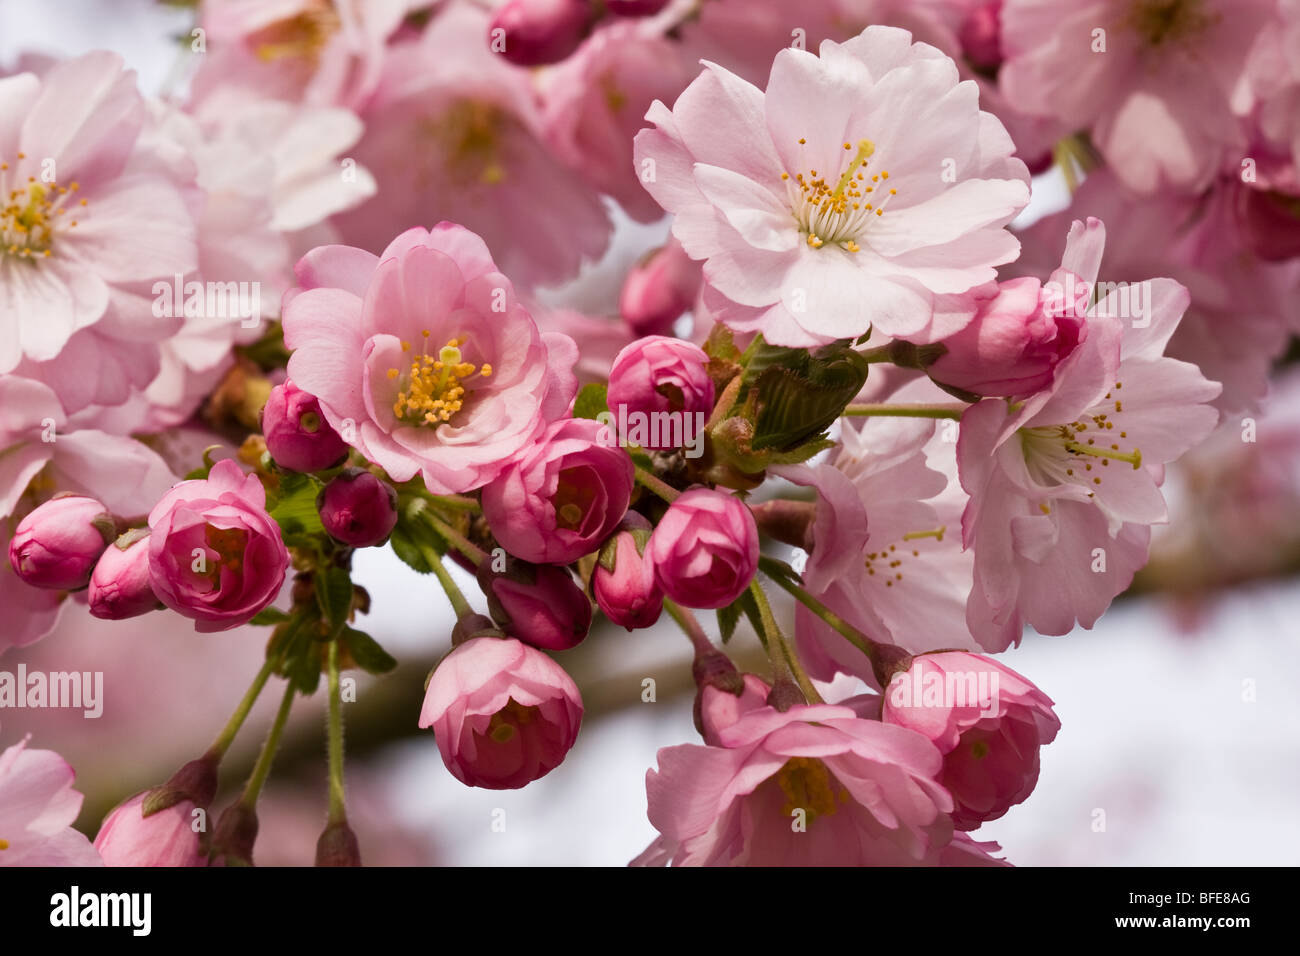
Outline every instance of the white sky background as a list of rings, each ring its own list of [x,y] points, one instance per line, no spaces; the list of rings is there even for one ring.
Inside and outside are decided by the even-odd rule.
[[[978,833],[1001,842],[1011,861],[1021,864],[1300,864],[1300,823],[1295,812],[1300,785],[1300,588],[1289,582],[1244,590],[1218,605],[1197,634],[1181,633],[1158,601],[1128,601],[1112,609],[1092,632],[1079,631],[1063,639],[1026,635],[1023,646],[1004,658],[1056,700],[1064,728],[1043,754],[1041,781],[1031,800]],[[431,740],[406,743],[383,758],[393,801],[406,822],[435,837],[439,861],[451,864],[621,864],[644,848],[655,834],[645,818],[644,774],[659,747],[697,741],[687,700],[673,704],[642,704],[587,728],[563,768],[522,791],[498,793],[464,788],[445,771]],[[95,48],[115,49],[137,70],[145,93],[159,92],[176,62],[173,35],[187,26],[187,16],[143,0],[0,0],[0,67],[11,66],[20,51],[74,54]],[[375,599],[367,629],[398,655],[445,640],[452,617],[428,581],[403,566],[389,551],[358,553],[357,577]],[[610,640],[602,650],[621,668],[644,662],[646,677],[683,651],[682,639],[663,627]],[[1065,194],[1059,179],[1037,182],[1029,219],[1061,207]],[[647,246],[646,232],[624,229],[612,258],[623,259]],[[506,832],[491,832],[495,808],[506,809]],[[1255,701],[1243,700],[1244,681],[1254,681]],[[1098,809],[1105,812],[1105,832],[1095,830]]]

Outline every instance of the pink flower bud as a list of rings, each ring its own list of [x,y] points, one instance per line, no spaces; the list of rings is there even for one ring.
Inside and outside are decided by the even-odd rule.
[[[693,306],[702,284],[702,265],[689,258],[679,242],[671,238],[668,242],[636,265],[628,274],[624,282],[619,306],[622,316],[639,335],[669,334],[676,319]]]
[[[996,819],[1029,796],[1038,780],[1040,747],[1052,741],[1061,726],[1049,698],[1025,678],[988,657],[959,651],[917,655],[906,670],[898,670],[884,687],[881,720],[919,732],[931,740],[944,756],[943,768],[937,779],[952,795],[955,805],[952,818],[957,829],[973,830],[986,820]]]
[[[591,4],[586,0],[510,0],[496,11],[489,28],[489,42],[501,35],[497,31],[504,31],[504,44],[500,51],[506,59],[519,66],[537,66],[562,61],[575,51],[587,34],[593,15]]]
[[[631,17],[643,17],[652,16],[663,10],[671,0],[605,0],[605,6],[608,11],[617,15]]]
[[[37,507],[20,522],[9,545],[9,560],[17,576],[31,586],[62,590],[75,590],[87,585],[97,561],[116,535],[113,520],[102,503],[90,497],[70,495],[53,499]]]
[[[549,565],[534,565],[510,558],[504,571],[493,572],[490,560],[485,560],[478,568],[478,582],[486,597],[492,617],[507,635],[537,647],[553,650],[564,650],[574,647],[586,637],[592,621],[591,603],[566,568]]]
[[[583,711],[578,688],[563,669],[544,654],[515,640],[484,637],[470,640],[451,651],[436,668],[429,682],[418,725],[433,728],[442,759],[453,775],[467,785],[495,789],[517,789],[545,775],[559,765],[576,739]]]
[[[678,603],[693,608],[720,608],[729,604],[742,594],[749,585],[757,568],[759,553],[759,538],[755,520],[747,507],[737,497],[707,488],[695,488],[683,493],[668,508],[651,537],[649,552],[658,580],[666,595]]]
[[[1000,25],[999,18],[1003,0],[989,0],[971,9],[961,24],[959,36],[963,54],[969,63],[977,69],[990,72],[996,71],[1003,59],[1001,48]]]
[[[244,624],[275,599],[283,582],[290,559],[276,523],[265,510],[265,490],[255,475],[245,475],[234,460],[217,461],[207,479],[185,480],[168,491],[148,516],[150,581],[153,591],[166,606],[195,621],[196,631],[205,632],[221,631]]]
[[[125,548],[116,543],[108,547],[95,566],[89,584],[88,597],[90,613],[97,618],[115,620],[131,618],[162,607],[150,584],[148,533],[132,532],[118,540],[127,541]]]
[[[683,340],[665,336],[650,336],[633,342],[620,351],[610,370],[607,400],[611,415],[625,441],[651,450],[670,450],[692,444],[697,437],[702,438],[703,427],[714,405],[714,386],[707,372],[708,357],[699,346]]]
[[[1056,368],[1087,335],[1079,297],[1091,291],[1084,281],[1062,271],[1056,274],[1064,278],[1044,286],[1035,278],[1012,279],[998,284],[995,293],[979,301],[977,314],[968,326],[942,342],[948,351],[927,368],[933,380],[982,396],[1025,396],[1050,385]]]
[[[263,411],[262,428],[269,453],[278,465],[288,470],[300,472],[312,472],[338,465],[347,454],[348,445],[327,422],[316,398],[300,389],[291,382],[286,381],[272,389]]]
[[[323,525],[327,533],[340,542],[355,547],[369,547],[381,544],[388,538],[397,522],[397,495],[393,487],[370,472],[359,468],[347,468],[325,486],[318,497],[317,505]]]
[[[194,830],[196,805],[191,800],[183,800],[147,816],[143,816],[143,804],[152,791],[146,791],[131,798],[110,812],[93,842],[107,866],[128,867],[185,867],[204,866],[207,860],[201,850],[199,831]]]
[[[697,697],[698,716],[697,725],[706,744],[710,746],[723,746],[719,735],[750,711],[766,706],[771,687],[761,678],[756,675],[747,673],[741,676],[741,694],[735,694],[712,684],[706,684],[700,687]]]
[[[630,630],[652,626],[657,621],[662,611],[663,595],[656,579],[652,565],[644,555],[651,531],[650,523],[634,512],[629,512],[618,531],[603,547],[591,580],[592,593],[600,608],[611,621]]]
[[[508,465],[501,475],[482,489],[482,509],[494,536],[510,554],[533,563],[567,564],[597,549],[621,520],[629,505],[633,484],[633,465],[627,452],[613,445],[608,428],[591,419],[567,419],[552,424],[534,446]]]

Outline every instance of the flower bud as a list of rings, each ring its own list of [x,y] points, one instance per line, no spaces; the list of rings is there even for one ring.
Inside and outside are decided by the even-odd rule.
[[[671,450],[703,441],[704,426],[713,408],[715,389],[707,371],[708,357],[700,347],[690,342],[666,336],[650,336],[633,342],[620,351],[610,369],[607,399],[611,416],[625,442],[653,450]]]
[[[562,61],[575,51],[587,34],[593,17],[592,7],[589,0],[510,0],[495,12],[489,28],[489,39],[503,34],[504,44],[500,51],[506,59],[518,66],[537,66]]]
[[[154,791],[146,791],[131,798],[110,812],[93,842],[107,866],[130,867],[193,867],[206,865],[206,857],[202,851],[199,832],[195,830],[196,805],[187,798],[145,816],[143,804]]]
[[[441,661],[428,684],[418,726],[433,728],[441,756],[450,772],[466,785],[494,789],[517,789],[543,776],[560,764],[576,739],[583,711],[579,690],[567,673],[548,656],[515,640],[483,637],[459,645]]]
[[[262,428],[269,453],[279,466],[290,471],[313,472],[337,465],[346,457],[348,446],[341,436],[328,424],[315,397],[303,391],[291,382],[286,381],[271,390],[262,415]]]
[[[678,603],[691,608],[719,608],[730,604],[746,590],[757,569],[759,553],[759,535],[753,515],[743,502],[732,495],[706,488],[694,488],[680,495],[668,508],[651,537],[649,554],[659,582],[666,595]]]
[[[1003,59],[1002,55],[999,18],[1003,0],[987,0],[969,10],[959,29],[959,39],[965,59],[978,70],[992,73],[997,70]]]
[[[109,620],[121,620],[137,616],[163,607],[150,586],[148,529],[135,529],[119,538],[115,544],[107,548],[95,566],[89,584],[88,595],[89,609],[92,616]]]
[[[662,611],[663,597],[651,564],[645,554],[652,528],[647,520],[635,512],[629,512],[616,533],[603,546],[591,579],[591,591],[598,605],[612,622],[630,630],[652,626],[657,621]]]
[[[929,376],[937,382],[981,396],[1026,396],[1051,384],[1056,366],[1065,359],[1086,336],[1080,297],[1090,289],[1084,281],[1064,272],[1062,280],[1043,285],[1035,278],[1012,279],[998,284],[995,291],[977,302],[977,312],[970,324],[942,343],[948,350],[928,367]]]
[[[360,468],[346,468],[323,488],[317,499],[317,506],[323,526],[329,535],[342,543],[356,547],[376,546],[387,540],[397,522],[397,493],[391,486],[368,471]]]
[[[625,514],[632,494],[634,469],[630,456],[613,442],[606,426],[589,419],[565,419],[552,424],[533,447],[507,466],[499,476],[483,488],[481,498],[483,513],[495,537],[511,554],[528,561],[553,564],[567,564],[598,549]]]
[[[259,822],[254,808],[246,805],[241,801],[231,805],[222,812],[214,831],[210,853],[212,866],[253,866],[252,854],[259,828]]]
[[[534,646],[554,650],[564,650],[574,647],[586,637],[592,621],[591,603],[566,568],[550,565],[537,565],[511,558],[503,572],[491,571],[491,561],[483,561],[478,570],[478,581],[487,599],[491,615],[507,635]]]
[[[85,496],[69,495],[53,499],[37,507],[19,523],[9,547],[9,560],[17,576],[31,586],[61,590],[75,590],[87,585],[97,561],[117,535],[113,519],[101,501]]]
[[[671,238],[664,246],[654,251],[630,270],[624,282],[619,305],[621,315],[638,335],[665,335],[671,332],[674,322],[694,304],[702,283],[702,265],[688,256],[678,241]]]
[[[358,867],[362,865],[357,838],[347,822],[343,820],[335,823],[328,824],[318,840],[315,863],[316,867]]]

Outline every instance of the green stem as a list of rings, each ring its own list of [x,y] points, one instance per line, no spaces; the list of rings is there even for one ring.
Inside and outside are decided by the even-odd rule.
[[[696,617],[688,610],[669,599],[665,598],[663,604],[664,608],[691,641],[697,652],[713,651],[714,647]]]
[[[430,549],[425,552],[425,556],[454,609],[458,619],[474,613],[473,609],[439,557]]]
[[[635,469],[635,480],[665,501],[671,504],[681,493],[638,465]]]
[[[261,791],[270,772],[276,751],[289,714],[295,693],[295,688],[292,683],[287,683],[281,703],[260,754],[241,797],[241,804],[250,809],[254,808]]]
[[[901,403],[866,403],[848,405],[843,412],[843,416],[882,416],[948,419],[959,420],[967,405],[957,403],[945,404]]]
[[[274,666],[274,661],[266,660],[234,712],[208,751],[208,756],[220,760],[224,755],[243,724],[270,676]]]
[[[750,589],[757,605],[763,630],[767,632],[768,640],[765,645],[768,649],[769,656],[778,677],[787,676],[793,677],[809,703],[825,703],[802,667],[775,619],[766,595],[758,581],[751,581]]]
[[[849,624],[801,587],[789,579],[782,566],[773,558],[766,556],[760,556],[759,561],[760,568],[777,584],[820,617],[831,627],[847,639],[874,662],[876,658],[875,643],[868,637]]]
[[[864,350],[858,352],[858,355],[868,363],[894,362],[893,344],[890,345],[880,346]]]
[[[487,557],[486,553],[453,527],[429,510],[426,515],[438,533],[476,566],[482,563]]]
[[[339,687],[338,642],[331,640],[328,651],[328,717],[327,734],[329,777],[329,801],[328,820],[332,825],[346,821],[343,775],[343,733]]]

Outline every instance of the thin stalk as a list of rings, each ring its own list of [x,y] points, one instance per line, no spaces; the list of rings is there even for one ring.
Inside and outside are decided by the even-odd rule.
[[[250,712],[271,674],[275,663],[268,658],[264,663],[230,718],[209,749],[208,755],[218,760],[225,754]]]
[[[641,466],[635,466],[635,480],[665,501],[671,504],[681,493],[655,476],[646,471]]]
[[[270,772],[283,730],[286,724],[295,694],[295,688],[292,683],[287,683],[281,703],[260,754],[241,797],[241,804],[250,809],[254,808],[261,791]]]
[[[327,740],[329,775],[328,795],[329,799],[328,820],[332,825],[346,821],[343,773],[343,733],[339,687],[338,642],[331,640],[328,651],[328,711]]]
[[[865,403],[848,405],[842,415],[856,417],[879,416],[948,419],[959,420],[968,406],[960,403],[942,404],[907,403]]]

